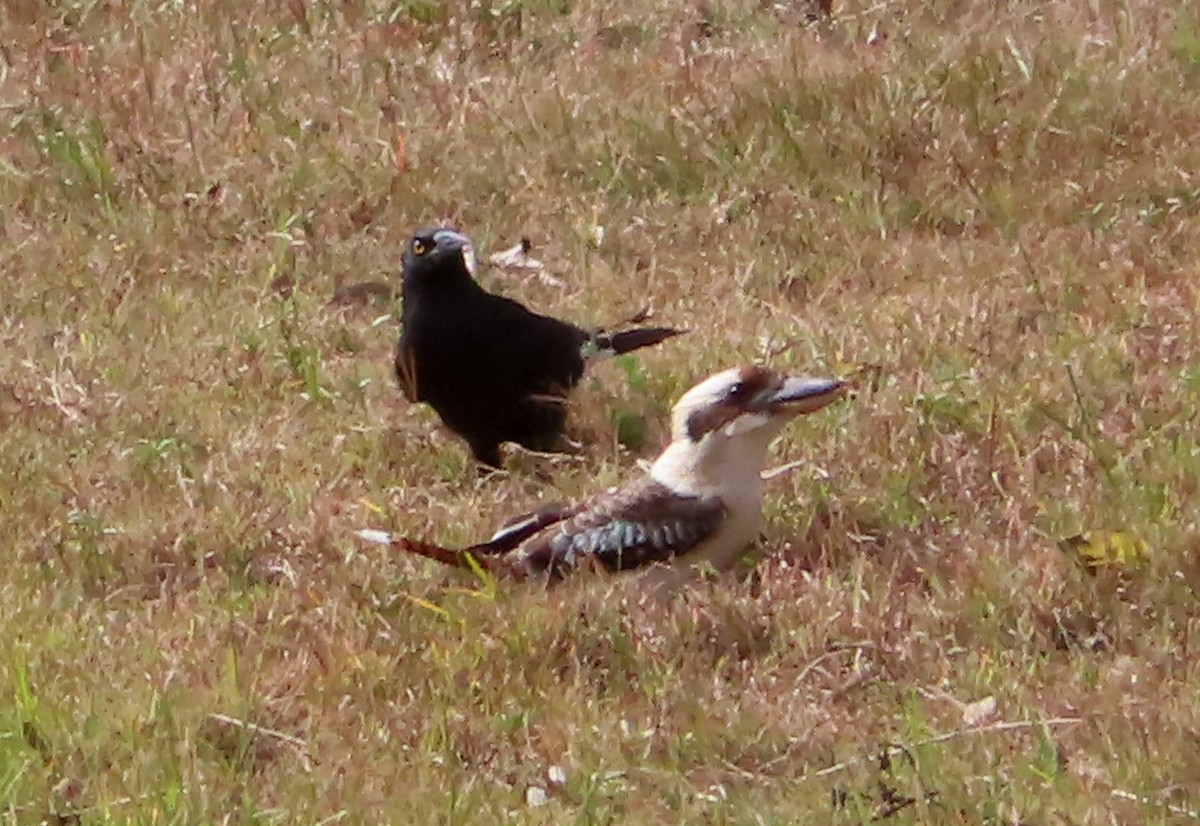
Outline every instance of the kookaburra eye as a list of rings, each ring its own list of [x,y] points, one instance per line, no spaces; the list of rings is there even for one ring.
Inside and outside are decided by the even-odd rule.
[[[732,400],[739,400],[745,397],[749,387],[743,382],[738,382],[729,389],[727,396]]]

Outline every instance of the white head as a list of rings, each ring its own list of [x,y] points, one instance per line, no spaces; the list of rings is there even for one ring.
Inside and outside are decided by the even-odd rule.
[[[724,371],[708,378],[685,393],[674,407],[672,415],[672,442],[656,462],[651,472],[659,481],[685,483],[697,493],[714,492],[739,484],[750,484],[750,474],[756,489],[769,444],[791,418],[823,408],[843,394],[845,384],[839,380],[784,376],[762,366],[753,365]]]

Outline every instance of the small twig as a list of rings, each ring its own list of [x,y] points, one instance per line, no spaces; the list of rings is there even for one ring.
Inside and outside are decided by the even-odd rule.
[[[883,753],[888,756],[905,753],[924,746],[938,744],[969,736],[1042,727],[1052,727],[1078,724],[1082,722],[1082,718],[1052,718],[1044,720],[1022,721],[1009,721],[988,725],[956,730],[910,744],[890,747]],[[814,772],[803,775],[800,780],[819,778],[838,773],[870,759],[877,759],[878,754],[867,757],[855,757]]]
[[[914,797],[906,797],[898,801],[892,803],[872,818],[872,822],[879,822],[887,819],[916,804],[919,799]],[[928,791],[924,797],[926,801],[933,801],[938,795],[938,791]]]
[[[760,475],[763,480],[767,481],[786,474],[793,470],[802,466],[806,463],[802,460],[796,460],[776,467],[765,470]]]
[[[769,363],[793,349],[800,343],[793,339],[785,341],[766,351],[763,358],[764,362]]]
[[[1090,416],[1085,404],[1082,392],[1078,383],[1072,366],[1069,363],[1064,365],[1074,398],[1079,411],[1081,423],[1085,432],[1091,432],[1093,429]]]
[[[867,641],[845,644],[832,647],[812,660],[804,666],[795,680],[795,684],[798,685],[825,660],[833,656],[846,651],[857,651],[866,648],[870,648],[874,647],[874,643]]]
[[[975,199],[977,206],[985,212],[989,212],[988,206],[981,192],[976,186],[972,177],[956,154],[951,153],[951,160],[963,183]]]
[[[1110,792],[1113,797],[1149,806],[1162,806],[1169,812],[1175,815],[1188,817],[1194,819],[1200,819],[1200,811],[1189,809],[1164,802],[1156,801],[1149,797],[1139,795],[1120,789],[1111,789]]]
[[[1042,284],[1026,247],[1017,232],[1016,244],[1017,250],[1021,257],[1037,299],[1041,302],[1043,311],[1049,313],[1050,305]],[[994,210],[989,206],[982,193],[976,186],[972,177],[958,157],[952,153],[951,160],[963,183],[975,199],[978,207],[995,221]]]
[[[85,814],[106,808],[126,805],[147,800],[152,796],[151,792],[135,796],[127,796],[83,806],[70,808],[65,811],[55,813],[58,818],[58,822],[64,822],[68,819],[74,818],[76,819]],[[3,812],[46,814],[46,810],[43,806],[5,804]]]
[[[564,451],[541,451],[526,447],[517,443],[510,443],[509,449],[512,453],[530,456],[536,459],[547,460],[554,462],[582,462],[587,460],[586,456]],[[506,472],[501,468],[499,472]]]
[[[208,713],[205,718],[214,722],[243,730],[253,735],[272,738],[289,745],[296,749],[303,762],[306,771],[311,769],[307,743],[303,739],[253,723],[218,713]]]
[[[1028,251],[1018,233],[1017,240],[1017,248],[1024,264],[1030,281],[1033,286],[1035,294],[1042,304],[1044,312],[1049,313],[1050,309],[1049,301],[1045,293],[1040,277],[1038,276]]]
[[[737,766],[727,759],[722,759],[721,762],[725,770],[744,779],[751,780],[758,780],[758,775]]]
[[[842,697],[854,690],[869,684],[875,681],[879,678],[879,671],[874,669],[869,669],[864,672],[856,676],[840,687],[832,691],[829,696],[830,700]]]
[[[634,314],[613,324],[598,328],[596,332],[603,333],[623,327],[632,326],[643,323],[653,317],[653,308],[649,305],[645,305]]]
[[[76,422],[80,421],[82,417],[78,410],[71,409],[63,393],[65,387],[59,370],[55,370],[52,375],[45,379],[45,383],[49,387],[51,404],[69,421]],[[78,384],[74,382],[74,387],[79,388]]]
[[[218,713],[208,713],[207,718],[219,723],[242,729],[254,734],[259,734],[277,739],[307,751],[307,743],[300,738],[253,723]]]

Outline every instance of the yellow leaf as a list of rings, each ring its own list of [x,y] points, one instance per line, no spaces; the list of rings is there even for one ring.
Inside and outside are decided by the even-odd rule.
[[[1148,547],[1146,542],[1131,532],[1123,531],[1092,531],[1070,537],[1059,543],[1061,548],[1065,551],[1076,554],[1087,567],[1094,569],[1109,567],[1131,568],[1139,566],[1148,559]]]

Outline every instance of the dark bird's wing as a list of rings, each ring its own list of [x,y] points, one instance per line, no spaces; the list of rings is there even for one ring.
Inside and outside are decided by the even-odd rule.
[[[398,342],[394,362],[395,373],[398,383],[405,398],[412,403],[422,401],[417,380],[416,356],[410,340],[403,333]]]
[[[566,397],[584,373],[584,361],[580,351],[589,335],[571,324],[531,312],[517,302],[479,290],[467,291],[461,301],[447,302],[440,293],[435,304],[420,295],[409,295],[403,309],[403,328],[396,348],[395,375],[407,400],[430,404],[449,428],[464,438],[479,461],[497,467],[501,465],[500,442],[513,441],[535,450],[552,449],[566,417]]]
[[[518,387],[544,392],[559,388],[571,388],[579,381],[584,367],[581,348],[588,339],[588,333],[571,323],[533,312],[518,302],[504,297],[488,294],[486,303],[481,303],[481,315],[473,332],[479,339],[480,358],[513,375]]]
[[[477,290],[464,295],[461,301],[449,303],[440,295],[436,305],[416,298],[406,301],[396,360],[396,374],[409,399],[436,402],[444,395],[468,395],[493,402],[570,390],[583,374],[584,364],[581,349],[590,338],[585,331],[569,323],[535,313],[511,299]]]
[[[624,488],[595,498],[557,529],[534,538],[518,553],[530,573],[546,571],[552,580],[557,580],[582,564],[597,563],[609,571],[626,570],[669,560],[693,550],[717,533],[726,518],[726,507],[718,497],[683,496],[651,479],[646,478]]]

